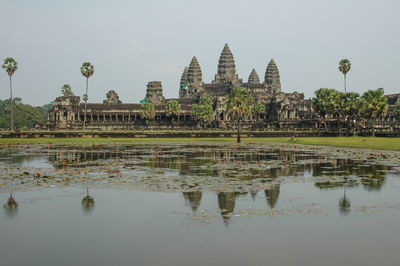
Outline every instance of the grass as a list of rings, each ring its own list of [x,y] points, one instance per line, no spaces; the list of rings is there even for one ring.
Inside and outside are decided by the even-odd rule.
[[[282,143],[295,144],[318,145],[340,147],[363,148],[367,149],[388,150],[400,151],[400,138],[389,138],[367,137],[303,137],[292,140],[288,137],[280,137],[274,138],[242,138],[243,143],[255,142],[266,143]],[[201,142],[236,143],[236,138],[4,138],[0,140],[0,144],[35,143],[144,143],[149,142],[153,143],[157,142],[164,143]]]

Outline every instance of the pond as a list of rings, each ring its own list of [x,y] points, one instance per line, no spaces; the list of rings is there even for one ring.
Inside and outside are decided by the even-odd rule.
[[[352,149],[266,143],[229,144],[217,143],[177,143],[115,144],[65,144],[3,145],[0,149],[0,200],[2,207],[0,214],[0,265],[269,265],[398,265],[400,258],[399,248],[400,244],[400,153]]]

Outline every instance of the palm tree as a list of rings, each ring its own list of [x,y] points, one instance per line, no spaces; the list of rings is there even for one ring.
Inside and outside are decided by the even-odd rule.
[[[333,89],[331,89],[321,88],[316,91],[315,92],[315,96],[317,96],[312,99],[312,103],[315,110],[322,118],[324,122],[325,130],[326,130],[328,126],[327,125],[326,120],[332,118],[336,115],[337,115],[339,109],[340,103],[339,98],[340,100],[340,94],[337,90]]]
[[[214,119],[214,112],[212,104],[213,104],[212,99],[206,96],[201,96],[199,100],[199,103],[193,106],[191,110],[191,117],[199,122],[203,128]]]
[[[264,104],[260,103],[257,103],[253,104],[251,112],[256,115],[256,117],[257,125],[260,126],[259,120],[260,116],[260,115],[265,114],[266,110],[266,106]]]
[[[393,112],[394,116],[398,123],[400,123],[400,101],[398,102],[397,103]]]
[[[247,89],[243,88],[234,88],[228,95],[226,98],[226,104],[225,102],[227,112],[229,116],[232,120],[236,122],[237,130],[237,142],[239,143],[241,142],[240,135],[240,130],[242,122],[251,115],[251,107],[253,100]]]
[[[155,116],[155,111],[154,106],[152,103],[148,103],[146,102],[141,104],[141,108],[140,113],[141,117],[145,120],[146,126],[147,128],[148,126],[149,120],[153,120]]]
[[[344,77],[344,89],[346,93],[346,74],[350,71],[351,67],[351,64],[349,60],[347,59],[342,59],[339,63],[339,70],[343,73]]]
[[[83,98],[84,98],[85,103],[84,116],[83,130],[85,130],[86,122],[87,105],[88,95],[88,80],[94,73],[94,66],[89,62],[84,62],[81,67],[80,69],[83,76],[86,77],[86,92]]]
[[[341,119],[345,119],[346,121],[346,135],[348,135],[349,127],[351,127],[351,121],[356,119],[358,117],[360,110],[360,97],[358,93],[350,92],[346,93],[340,93],[340,106],[338,111],[338,115],[339,115]],[[339,127],[340,125],[340,120],[339,122]]]
[[[64,84],[62,88],[61,89],[62,94],[67,97],[74,96],[74,93],[73,93],[70,85],[68,84]]]
[[[171,119],[171,125],[173,129],[173,120],[174,116],[179,116],[179,115],[181,111],[181,106],[178,101],[174,100],[172,100],[167,102],[165,109],[167,116],[169,116]]]
[[[376,90],[369,90],[361,96],[360,111],[363,116],[368,120],[368,124],[372,127],[372,136],[375,136],[375,126],[376,120],[385,115],[388,109],[388,103],[387,99],[384,95],[384,91],[383,88],[380,88]]]
[[[13,106],[12,87],[12,76],[18,68],[18,64],[14,59],[9,57],[4,60],[4,64],[2,66],[3,69],[5,69],[9,76],[10,90],[10,111],[11,129],[13,132],[14,128],[14,119]]]

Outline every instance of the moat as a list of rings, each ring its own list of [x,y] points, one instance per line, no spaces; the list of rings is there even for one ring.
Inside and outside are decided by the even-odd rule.
[[[400,152],[391,152],[285,144],[250,143],[239,145],[227,143],[184,143],[110,144],[3,144],[0,150],[0,259],[2,265],[245,265],[398,265],[400,237],[398,222],[400,218]],[[16,203],[9,201],[12,186],[12,196]]]

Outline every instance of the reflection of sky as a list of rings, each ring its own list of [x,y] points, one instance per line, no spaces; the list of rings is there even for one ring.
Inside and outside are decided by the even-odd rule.
[[[19,214],[13,219],[7,219],[4,212],[0,212],[0,255],[5,265],[39,264],[52,265],[198,265],[244,265],[265,265],[266,260],[270,265],[320,265],[321,261],[334,261],[342,265],[359,265],[360,258],[366,261],[362,265],[395,265],[399,261],[397,248],[400,244],[400,232],[397,227],[400,216],[400,209],[384,209],[380,212],[362,214],[354,208],[346,217],[339,214],[338,201],[343,195],[343,188],[321,190],[307,182],[282,184],[278,201],[275,210],[287,210],[288,214],[271,217],[267,215],[252,217],[241,217],[241,211],[250,207],[256,210],[270,210],[263,191],[259,191],[254,201],[250,195],[239,195],[235,202],[235,214],[230,220],[229,226],[224,226],[220,212],[216,193],[203,193],[198,210],[204,210],[215,218],[209,223],[199,223],[191,219],[192,208],[188,206],[182,193],[162,193],[107,189],[90,189],[97,207],[88,216],[81,210],[81,200],[86,194],[85,188],[49,189],[15,193],[14,197],[19,203]],[[353,207],[370,206],[383,202],[394,205],[398,204],[400,178],[390,175],[383,190],[370,192],[360,187],[348,188],[346,194]],[[320,206],[324,214],[301,214],[288,212],[308,206]],[[5,203],[10,195],[1,192],[0,202]]]
[[[50,168],[54,168],[54,165],[48,162],[47,158],[43,157],[34,157],[32,158],[28,158],[24,159],[20,165],[22,166],[20,167],[26,167],[31,168],[29,167],[34,167],[42,169]]]

